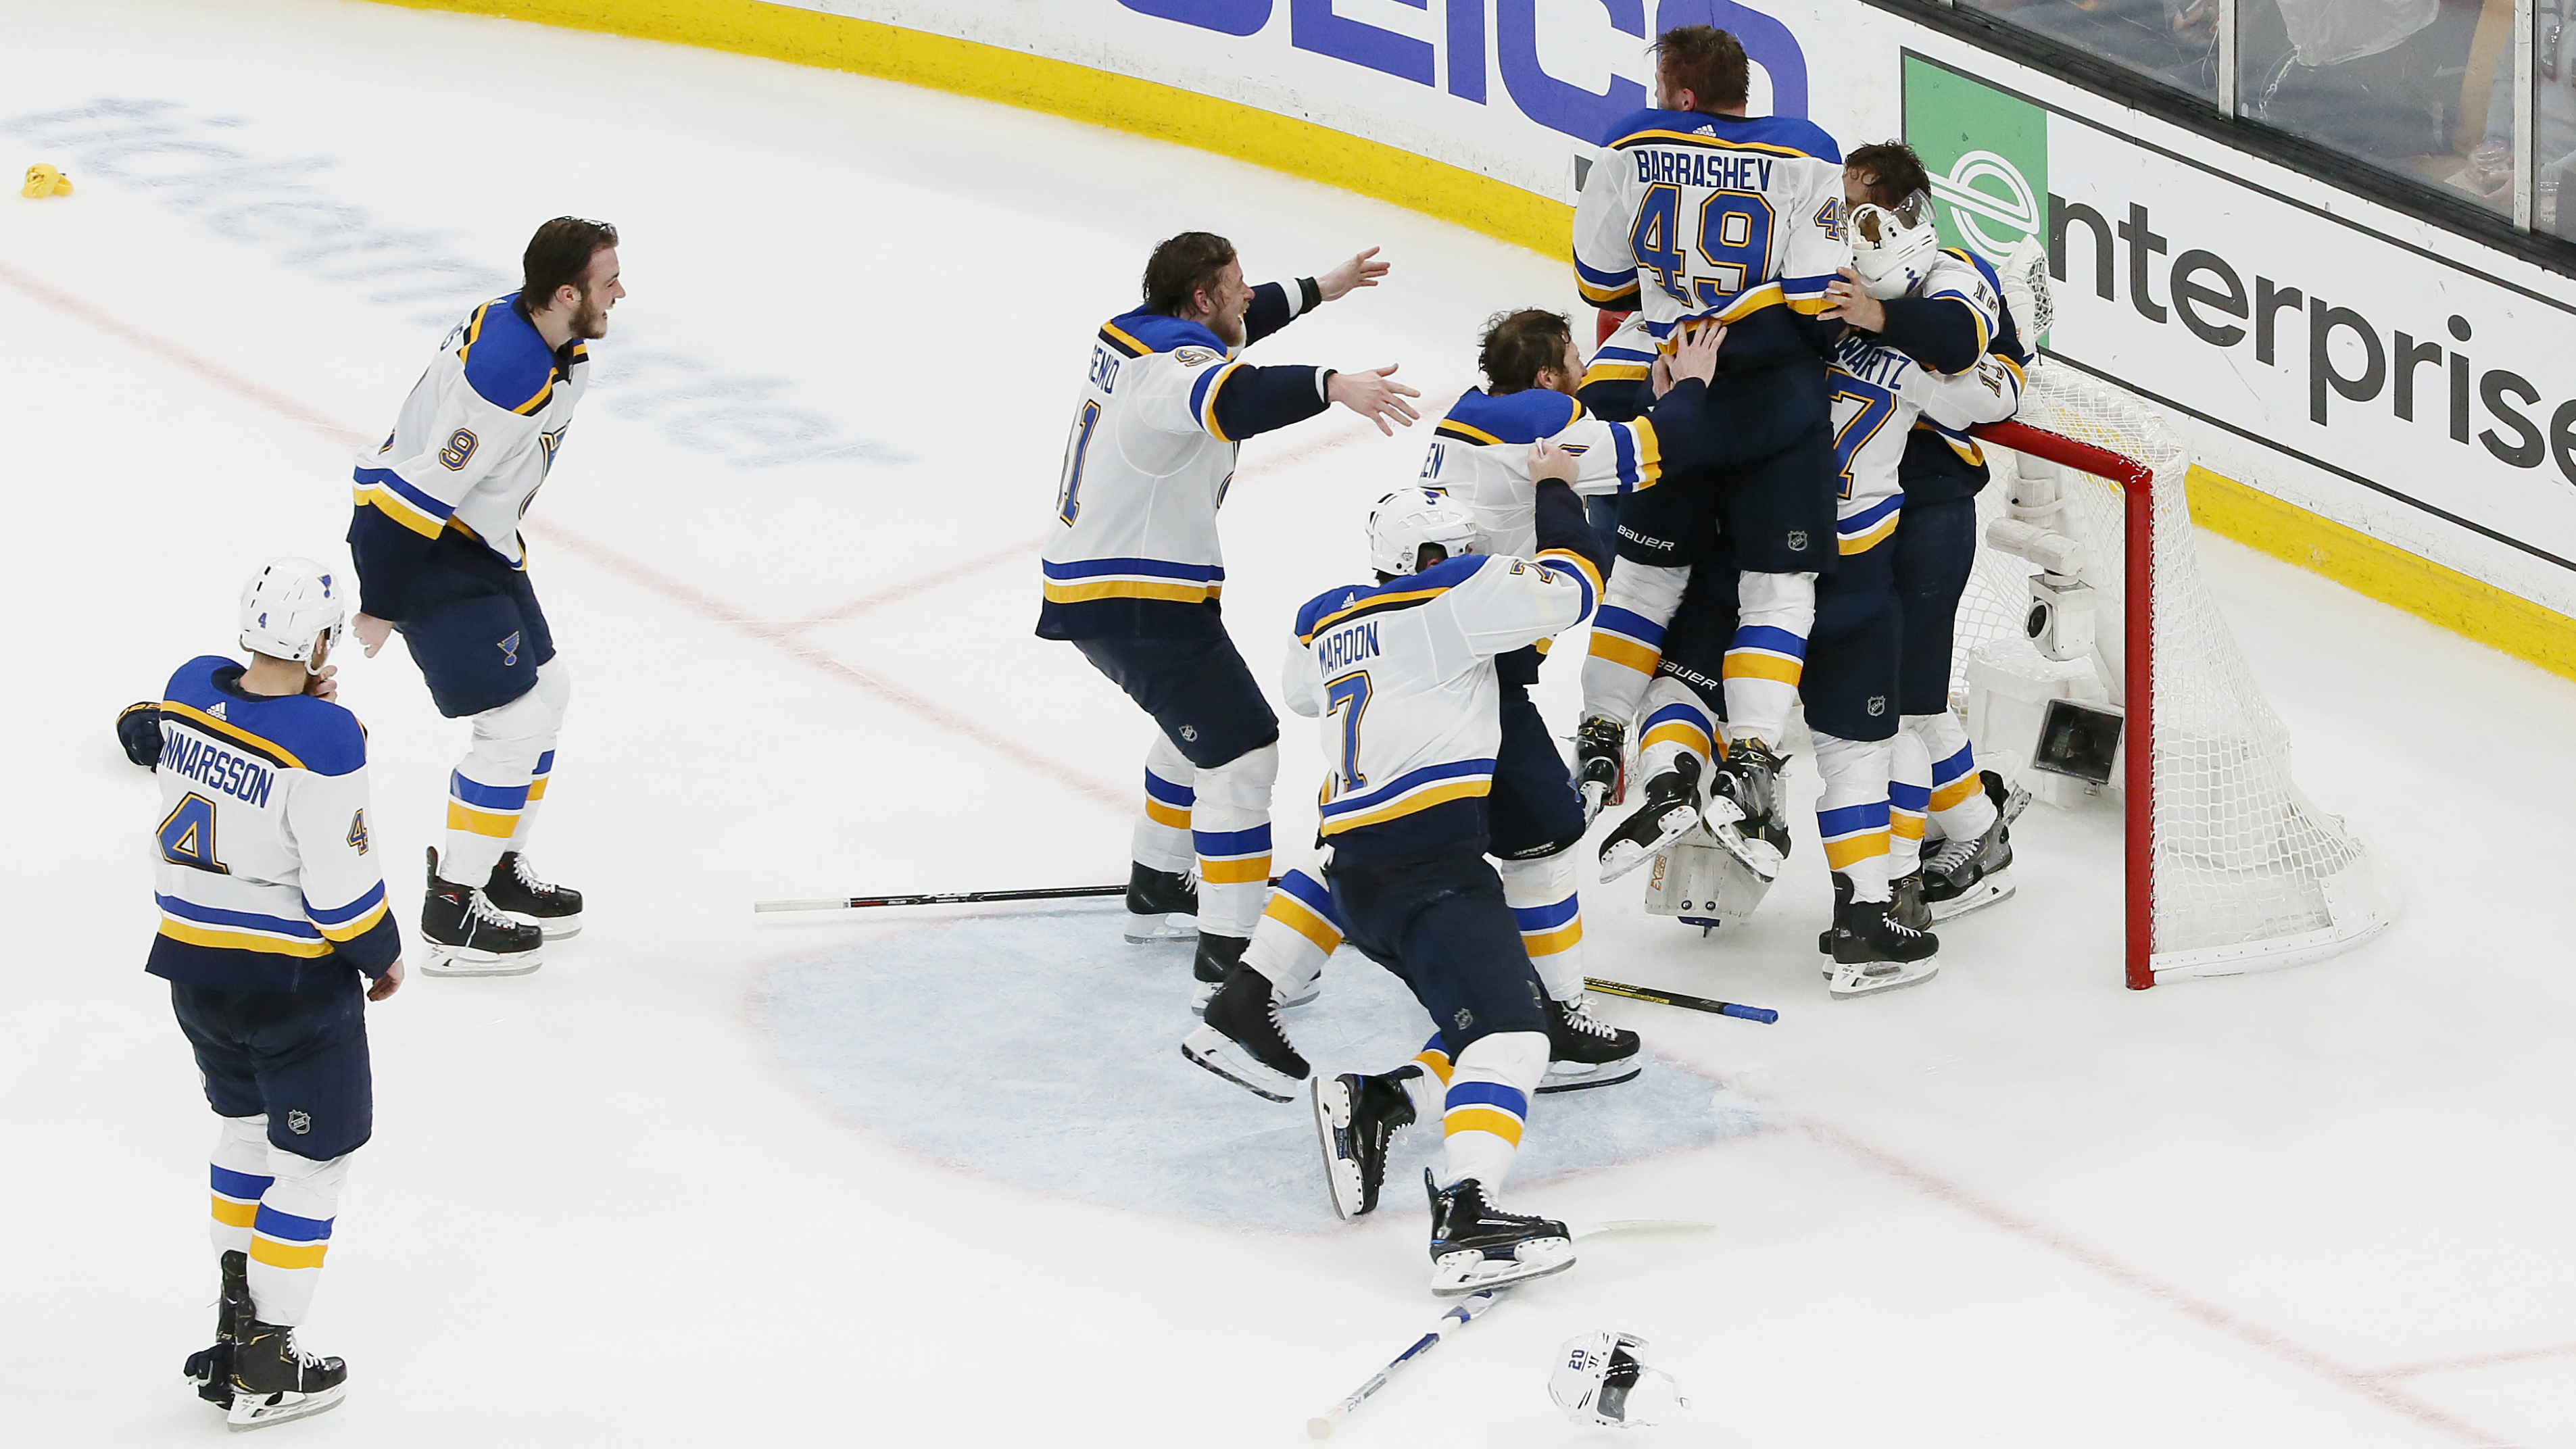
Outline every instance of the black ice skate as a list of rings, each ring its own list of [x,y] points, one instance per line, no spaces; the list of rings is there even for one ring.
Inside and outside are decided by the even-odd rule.
[[[552,941],[579,934],[584,901],[581,892],[537,879],[521,852],[510,851],[502,853],[483,892],[494,908],[521,921],[539,926],[544,940]]]
[[[1938,971],[1938,939],[1933,933],[1912,928],[1895,917],[1895,901],[1865,902],[1854,900],[1848,878],[1837,871],[1834,927],[1820,935],[1818,948],[1832,959],[1825,972],[1831,996],[1841,999],[1891,990],[1930,979]]]
[[[1591,1014],[1588,998],[1579,994],[1573,1002],[1548,999],[1550,1063],[1537,1092],[1544,1094],[1615,1085],[1635,1079],[1641,1070],[1637,1057],[1642,1045],[1636,1032],[1611,1027]]]
[[[1924,878],[1920,867],[1914,871],[1891,881],[1892,899],[1891,904],[1893,917],[1911,929],[1921,931],[1929,929],[1932,919],[1924,898]],[[1849,893],[1845,886],[1838,894],[1838,900]]]
[[[1186,1038],[1181,1049],[1188,1060],[1270,1101],[1290,1102],[1297,1085],[1309,1076],[1309,1066],[1287,1038],[1279,1016],[1280,1006],[1269,978],[1237,960],[1206,1005],[1203,1024]]]
[[[313,1355],[296,1344],[295,1329],[258,1320],[248,1289],[246,1268],[238,1284],[227,1271],[225,1287],[227,1305],[233,1309],[229,1428],[236,1431],[260,1428],[314,1415],[338,1406],[345,1394],[346,1364],[339,1358]]]
[[[1600,850],[1602,882],[1612,881],[1632,871],[1700,822],[1699,787],[1701,764],[1696,756],[1681,754],[1672,761],[1672,768],[1654,776],[1645,784],[1641,807],[1605,838]]]
[[[219,1253],[221,1281],[215,1344],[188,1357],[183,1372],[200,1397],[219,1407],[229,1408],[233,1398],[231,1379],[238,1307],[248,1302],[247,1255],[238,1249]]]
[[[1576,744],[1577,764],[1575,779],[1582,800],[1586,824],[1596,818],[1606,804],[1617,803],[1623,794],[1625,728],[1615,720],[1597,716],[1584,719],[1579,727]]]
[[[1139,862],[1131,862],[1131,875],[1126,894],[1127,921],[1124,932],[1126,941],[1135,944],[1195,938],[1198,933],[1196,917],[1199,906],[1196,880],[1188,874],[1155,870]]]
[[[515,920],[495,908],[482,890],[442,879],[437,873],[437,850],[429,851],[428,892],[420,928],[430,950],[419,969],[429,976],[498,976],[524,974],[537,969],[544,936],[540,926]]]
[[[1931,921],[1945,921],[2005,900],[2015,893],[2016,884],[1999,878],[2014,861],[2009,836],[2009,798],[1998,775],[1988,770],[1981,776],[1985,791],[1995,808],[1995,820],[1982,835],[1972,840],[1946,840],[1930,854],[1923,867],[1923,898]]]
[[[1774,753],[1765,741],[1750,737],[1731,742],[1711,784],[1712,796],[1730,802],[1742,816],[1737,828],[1746,840],[1768,843],[1782,860],[1789,854],[1792,843],[1784,804],[1778,786],[1788,758]]]
[[[1436,1296],[1453,1297],[1550,1275],[1572,1267],[1576,1259],[1569,1231],[1561,1221],[1504,1212],[1489,1205],[1482,1184],[1469,1177],[1446,1189],[1439,1188],[1429,1168],[1423,1178],[1430,1200],[1432,1227],[1429,1250],[1433,1263],[1432,1291]]]
[[[1193,969],[1196,985],[1192,1002],[1192,1011],[1203,1013],[1233,966],[1241,960],[1249,945],[1249,938],[1201,935]],[[1281,994],[1278,999],[1280,1007],[1291,1008],[1311,1004],[1320,994],[1320,973],[1293,995]]]
[[[1421,1067],[1407,1066],[1383,1075],[1346,1074],[1313,1080],[1312,1101],[1326,1175],[1335,1211],[1345,1220],[1370,1213],[1377,1205],[1384,1177],[1388,1144],[1398,1130],[1416,1121],[1416,1113],[1404,1081],[1421,1074]]]

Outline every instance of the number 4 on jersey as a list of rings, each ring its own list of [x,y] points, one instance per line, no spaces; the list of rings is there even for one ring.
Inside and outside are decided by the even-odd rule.
[[[228,874],[229,870],[216,856],[214,802],[198,794],[187,794],[158,827],[157,837],[164,858],[173,863],[211,872]]]

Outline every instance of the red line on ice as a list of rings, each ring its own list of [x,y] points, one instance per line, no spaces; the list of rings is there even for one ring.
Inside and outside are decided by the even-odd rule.
[[[920,714],[934,724],[1028,768],[1074,793],[1122,812],[1131,807],[1130,795],[1077,777],[1064,767],[821,650],[795,645],[789,637],[797,630],[762,624],[560,524],[550,522],[536,531],[553,542],[638,586],[681,603],[708,618],[752,635],[792,656],[892,703]],[[361,445],[367,436],[341,427],[289,399],[171,343],[131,327],[0,262],[0,279],[105,333],[171,363],[209,383],[347,446]],[[898,589],[881,598],[899,598],[945,579],[944,573]],[[859,600],[859,607],[882,600]]]

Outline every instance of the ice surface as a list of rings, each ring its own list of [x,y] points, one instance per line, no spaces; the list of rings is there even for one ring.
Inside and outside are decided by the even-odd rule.
[[[1000,1100],[1002,1081],[1154,1079],[1191,1141],[1262,1105],[1179,1061],[1173,1003],[1142,963],[1083,1009],[1026,957],[908,956],[956,912],[754,918],[754,899],[1119,879],[1145,726],[1071,650],[1034,639],[1037,547],[1091,331],[1128,302],[1152,241],[1191,226],[1233,235],[1256,276],[1312,272],[1373,243],[1397,264],[1388,285],[1303,319],[1254,358],[1403,368],[1437,402],[1469,384],[1475,324],[1501,307],[1573,301],[1560,266],[1409,214],[1184,150],[894,85],[686,49],[330,0],[0,2],[0,159],[71,171],[74,197],[0,201],[0,482],[11,509],[0,578],[14,629],[0,1061],[11,1311],[0,1325],[13,1446],[187,1444],[220,1432],[175,1371],[207,1335],[203,1099],[157,983],[144,976],[153,792],[112,746],[113,712],[228,636],[240,579],[275,552],[339,556],[351,450],[377,439],[447,323],[504,279],[535,221],[564,211],[616,220],[627,282],[590,401],[530,519],[535,573],[577,684],[536,862],[590,895],[589,927],[524,980],[415,982],[372,1014],[379,1133],[356,1161],[309,1338],[353,1364],[347,1407],[281,1434],[359,1444],[1286,1445],[1427,1321],[1419,1208],[1333,1232],[1285,1231],[1178,1205],[996,1169],[1014,1126],[846,1105],[770,1027],[777,1003],[843,964],[938,1030],[950,1100]],[[1874,1000],[1827,1002],[1812,948],[1829,899],[1809,834],[1757,919],[1705,941],[1612,888],[1586,894],[1592,971],[1781,1009],[1771,1028],[1610,1000],[1601,1013],[1773,1126],[1526,1185],[1533,1210],[1716,1219],[1709,1236],[1603,1241],[1414,1369],[1342,1431],[1353,1444],[1575,1445],[1543,1391],[1553,1346],[1593,1327],[1644,1334],[1707,1413],[1679,1442],[1753,1446],[2576,1445],[2576,990],[2554,905],[2576,780],[2565,767],[2576,687],[2239,548],[2204,539],[2211,585],[2295,744],[2299,780],[2383,847],[2410,903],[2384,938],[2330,965],[2131,995],[2119,989],[2116,820],[2036,808],[2017,831],[2019,897],[1948,930],[1937,982]],[[1265,679],[1294,602],[1360,570],[1360,509],[1417,468],[1422,444],[1336,415],[1248,446],[1227,509],[1229,620]],[[348,664],[345,696],[373,731],[376,834],[402,904],[463,740],[396,655]],[[1013,1048],[1001,993],[1038,982],[1059,1006],[1043,1063]],[[1290,732],[1277,836],[1303,839],[1316,756]],[[1069,914],[1034,925],[1105,977],[1125,947]],[[1551,665],[1541,706],[1570,728],[1573,672]]]

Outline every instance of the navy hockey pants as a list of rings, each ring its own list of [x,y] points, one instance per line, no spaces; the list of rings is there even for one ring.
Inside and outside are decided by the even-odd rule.
[[[1549,1031],[1544,988],[1527,955],[1518,923],[1505,901],[1501,880],[1474,841],[1411,855],[1331,861],[1325,868],[1326,881],[1350,943],[1405,982],[1430,1016],[1453,1059],[1476,1039],[1496,1032]]]
[[[341,1157],[369,1141],[372,1130],[372,1083],[363,991],[353,980],[343,988],[321,992],[236,992],[171,983],[172,1006],[202,1073],[208,1102],[217,1115],[230,1118],[266,1115],[272,1146],[318,1162]]]
[[[538,668],[556,655],[551,633],[527,573],[503,563],[481,544],[452,532],[441,536],[397,626],[443,717],[469,717],[511,702],[535,686]]]

